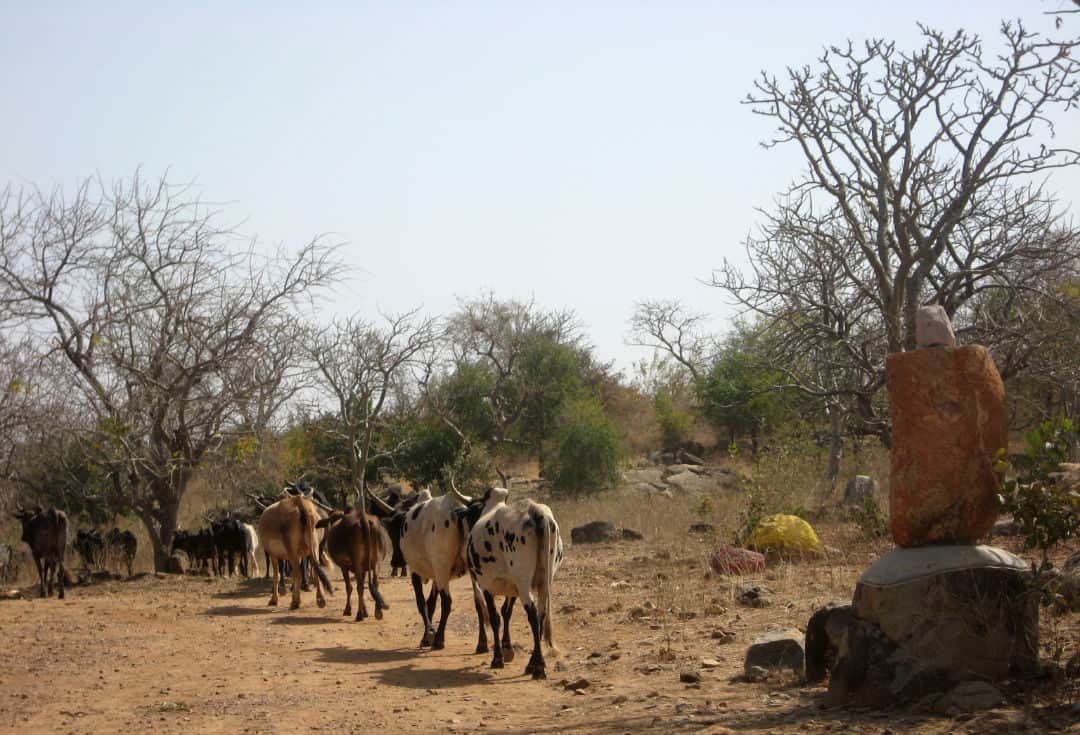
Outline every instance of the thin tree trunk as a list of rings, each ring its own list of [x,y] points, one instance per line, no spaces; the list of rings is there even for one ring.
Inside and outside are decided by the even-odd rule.
[[[838,407],[834,406],[829,408],[830,422],[830,438],[828,464],[825,478],[830,488],[834,488],[839,475],[843,449],[842,424],[842,417]]]

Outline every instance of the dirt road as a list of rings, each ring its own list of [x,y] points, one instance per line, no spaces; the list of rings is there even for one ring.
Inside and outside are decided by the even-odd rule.
[[[521,648],[505,670],[490,671],[488,655],[475,655],[475,614],[466,580],[456,582],[445,651],[419,651],[420,627],[407,580],[383,578],[382,586],[391,608],[384,619],[356,623],[339,615],[345,603],[339,575],[327,608],[318,610],[310,593],[299,611],[267,607],[268,581],[145,575],[139,579],[71,589],[66,600],[0,601],[4,661],[0,671],[0,730],[24,733],[95,733],[108,732],[213,733],[374,732],[599,733],[852,732],[881,734],[899,732],[1030,732],[1019,710],[1002,710],[959,721],[905,713],[828,712],[818,706],[823,689],[782,681],[748,685],[737,680],[746,645],[764,630],[800,625],[820,603],[850,595],[852,580],[867,561],[859,556],[782,566],[751,582],[782,590],[773,607],[746,609],[733,603],[734,581],[706,578],[703,551],[689,542],[683,554],[671,555],[628,543],[576,548],[560,571],[555,598],[555,635],[563,657],[548,660],[549,680],[536,682],[523,674],[528,651]],[[512,626],[517,645],[529,644],[528,625],[519,609]],[[699,674],[700,683],[680,682],[683,671]],[[588,682],[575,693],[565,684],[582,679]]]

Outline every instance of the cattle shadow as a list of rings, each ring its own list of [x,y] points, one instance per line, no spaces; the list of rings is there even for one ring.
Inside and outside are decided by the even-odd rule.
[[[221,605],[208,608],[204,614],[210,616],[237,617],[262,615],[274,612],[273,608],[267,606],[261,607],[253,607],[237,605]]]
[[[240,599],[260,597],[268,597],[272,590],[272,581],[261,578],[241,578],[238,583],[236,589],[221,591],[213,594],[212,597],[216,599]]]
[[[380,683],[392,686],[414,689],[448,689],[481,685],[487,686],[505,681],[502,677],[497,676],[488,671],[481,671],[466,669],[433,669],[419,668],[413,664],[403,665],[374,672]]]
[[[415,659],[418,653],[417,649],[384,649],[352,648],[341,646],[307,649],[307,652],[318,653],[320,662],[335,664],[380,664]]]
[[[274,619],[272,623],[276,625],[302,626],[315,625],[326,625],[333,624],[337,621],[333,618],[321,617],[315,617],[305,616],[301,614],[293,614],[297,611],[282,610],[279,606],[276,611],[280,613],[285,613]],[[274,610],[276,609],[268,606],[267,610]]]

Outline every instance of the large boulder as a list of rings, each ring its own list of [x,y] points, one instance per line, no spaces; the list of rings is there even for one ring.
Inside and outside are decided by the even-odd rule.
[[[991,547],[945,546],[893,550],[876,561],[859,580],[850,611],[840,608],[821,611],[812,618],[807,631],[808,673],[819,677],[822,664],[830,668],[829,691],[825,702],[830,706],[846,704],[874,708],[921,700],[953,689],[960,683],[977,680],[992,681],[1030,676],[1037,671],[1038,601],[1030,586],[1030,574],[1024,561],[1005,551]]]
[[[860,578],[854,595],[853,612],[858,618],[874,623],[888,639],[902,647],[907,654],[927,665],[938,664],[948,669],[960,669],[992,680],[1033,672],[1037,660],[1038,604],[1030,585],[1030,569],[1024,560],[1004,550],[989,546],[940,546],[894,550],[880,557]]]
[[[998,518],[998,494],[1001,478],[994,468],[994,455],[1008,443],[1004,385],[986,348],[972,345],[955,348],[933,348],[889,355],[886,365],[886,376],[892,416],[892,441],[890,491],[890,514],[894,541],[902,547],[941,543],[969,544],[986,535]]]

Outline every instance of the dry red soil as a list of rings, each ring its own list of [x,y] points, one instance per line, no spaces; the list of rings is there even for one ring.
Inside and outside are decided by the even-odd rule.
[[[823,688],[783,679],[751,684],[739,681],[745,647],[764,631],[803,625],[819,604],[850,596],[855,578],[881,548],[855,544],[850,527],[823,532],[827,544],[847,550],[824,559],[779,564],[756,578],[733,580],[709,576],[703,563],[712,542],[690,538],[676,551],[659,551],[646,541],[571,547],[556,580],[553,608],[559,658],[548,657],[548,680],[536,681],[525,675],[529,626],[519,608],[512,625],[518,656],[502,670],[490,670],[488,655],[475,655],[476,619],[467,580],[453,584],[454,603],[444,651],[419,650],[420,626],[408,580],[384,578],[381,586],[391,607],[383,621],[342,618],[344,601],[339,572],[332,571],[336,592],[320,610],[308,592],[299,611],[268,607],[269,581],[155,575],[71,589],[65,598],[0,601],[4,661],[0,671],[0,731],[39,733],[159,732],[164,733],[420,732],[547,733],[907,733],[1080,732],[1068,700],[1042,700],[1010,691],[1011,706],[957,718],[936,717],[905,708],[877,713],[822,708]],[[739,583],[763,584],[775,590],[775,604],[759,609],[740,607],[733,598]],[[1044,624],[1047,644],[1076,650],[1077,615]],[[679,681],[686,670],[701,674],[697,685]],[[565,684],[582,679],[588,682],[575,693]]]

